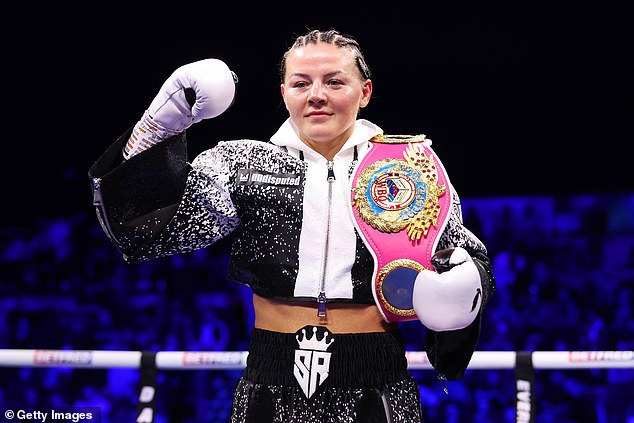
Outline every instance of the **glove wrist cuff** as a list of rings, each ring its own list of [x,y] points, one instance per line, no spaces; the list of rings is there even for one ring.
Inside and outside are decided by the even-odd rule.
[[[164,127],[156,122],[150,115],[147,109],[143,116],[134,127],[130,136],[122,151],[123,156],[127,160],[137,154],[150,148],[163,140],[171,137],[180,133],[179,131],[175,131]]]

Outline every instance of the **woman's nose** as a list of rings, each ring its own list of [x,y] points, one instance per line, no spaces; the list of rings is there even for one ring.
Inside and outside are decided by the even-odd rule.
[[[308,101],[311,102],[324,102],[326,98],[325,95],[322,84],[318,82],[314,82],[316,83],[313,83],[310,90],[309,95]]]

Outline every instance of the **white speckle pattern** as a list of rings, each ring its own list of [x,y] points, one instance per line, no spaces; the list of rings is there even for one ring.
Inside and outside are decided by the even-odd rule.
[[[289,301],[296,299],[295,290],[299,272],[299,242],[302,229],[304,203],[311,192],[305,192],[305,179],[308,163],[287,152],[285,148],[266,142],[251,140],[222,141],[215,147],[200,154],[192,163],[180,204],[156,211],[125,225],[132,228],[118,240],[126,251],[134,251],[133,261],[140,261],[202,248],[232,233],[234,234],[228,278],[250,286],[256,294],[266,297]],[[354,249],[354,262],[351,266],[352,293],[340,298],[333,297],[328,299],[370,304],[374,303],[371,287],[374,260],[357,233],[355,245],[348,247]],[[471,253],[480,252],[486,254],[485,246],[463,226],[459,198],[455,194],[448,226],[439,240],[438,249],[461,246]],[[241,183],[239,177],[244,170],[272,174],[295,175],[300,177],[298,185],[266,183],[249,184]],[[349,177],[357,161],[352,160],[347,171]],[[153,165],[147,163],[143,167],[149,170]],[[123,225],[120,221],[110,225]],[[141,175],[148,179],[152,175]]]
[[[453,195],[452,202],[452,206],[448,223],[444,231],[439,240],[436,250],[440,250],[455,247],[461,247],[468,251],[472,256],[476,253],[481,253],[486,255],[487,251],[485,245],[470,231],[465,227],[463,223],[460,199],[456,191],[452,189]]]
[[[420,392],[414,379],[408,378],[385,387],[381,390],[370,388],[331,388],[320,391],[308,399],[298,386],[269,386],[250,382],[243,379],[239,380],[234,397],[231,423],[355,423],[368,421],[359,416],[374,411],[375,422],[388,422],[387,418],[380,420],[379,414],[386,413],[391,417],[390,423],[421,423]],[[386,399],[385,405],[382,396]]]
[[[270,143],[252,140],[223,141],[215,147],[202,153],[193,161],[182,200],[175,214],[166,227],[136,254],[135,260],[142,260],[204,248],[220,238],[234,232],[228,278],[249,285],[258,295],[292,301],[299,268],[299,239],[302,226],[302,215],[304,196],[304,178],[308,164],[288,153],[285,149]],[[345,300],[361,303],[374,303],[369,284],[373,267],[372,257],[359,237],[353,246],[355,262],[352,266],[352,297]],[[240,184],[238,178],[239,172],[244,170],[300,176],[300,185],[250,184]],[[138,237],[133,231],[125,240],[128,245],[147,238],[147,233],[152,231],[153,225],[149,222],[137,227]]]

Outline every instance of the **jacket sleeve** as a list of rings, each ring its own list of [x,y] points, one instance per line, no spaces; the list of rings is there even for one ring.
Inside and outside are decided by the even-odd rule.
[[[455,380],[462,377],[476,348],[480,336],[482,316],[485,306],[491,295],[495,290],[495,280],[485,246],[480,240],[463,225],[459,196],[454,191],[453,207],[449,222],[439,242],[438,250],[455,247],[463,247],[471,256],[478,269],[483,289],[483,298],[481,307],[475,320],[468,327],[458,330],[437,332],[426,328],[426,351],[431,364],[439,373],[439,377],[449,380]]]
[[[185,133],[169,138],[126,161],[122,158],[121,149],[130,135],[131,128],[120,137],[101,155],[88,172],[93,192],[93,202],[99,223],[108,237],[122,254],[125,261],[131,263],[205,247],[233,230],[238,222],[228,194],[228,171],[223,162],[205,172],[195,169],[187,160],[187,145]]]

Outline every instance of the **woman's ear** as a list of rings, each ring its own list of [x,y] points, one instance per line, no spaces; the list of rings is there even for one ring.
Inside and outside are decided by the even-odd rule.
[[[287,110],[288,110],[288,107],[286,103],[285,96],[285,88],[284,84],[280,84],[280,90],[283,101]]]
[[[373,87],[371,79],[367,79],[364,83],[364,85],[362,91],[363,93],[360,102],[360,107],[362,108],[366,107],[369,103],[371,98],[372,92]]]

